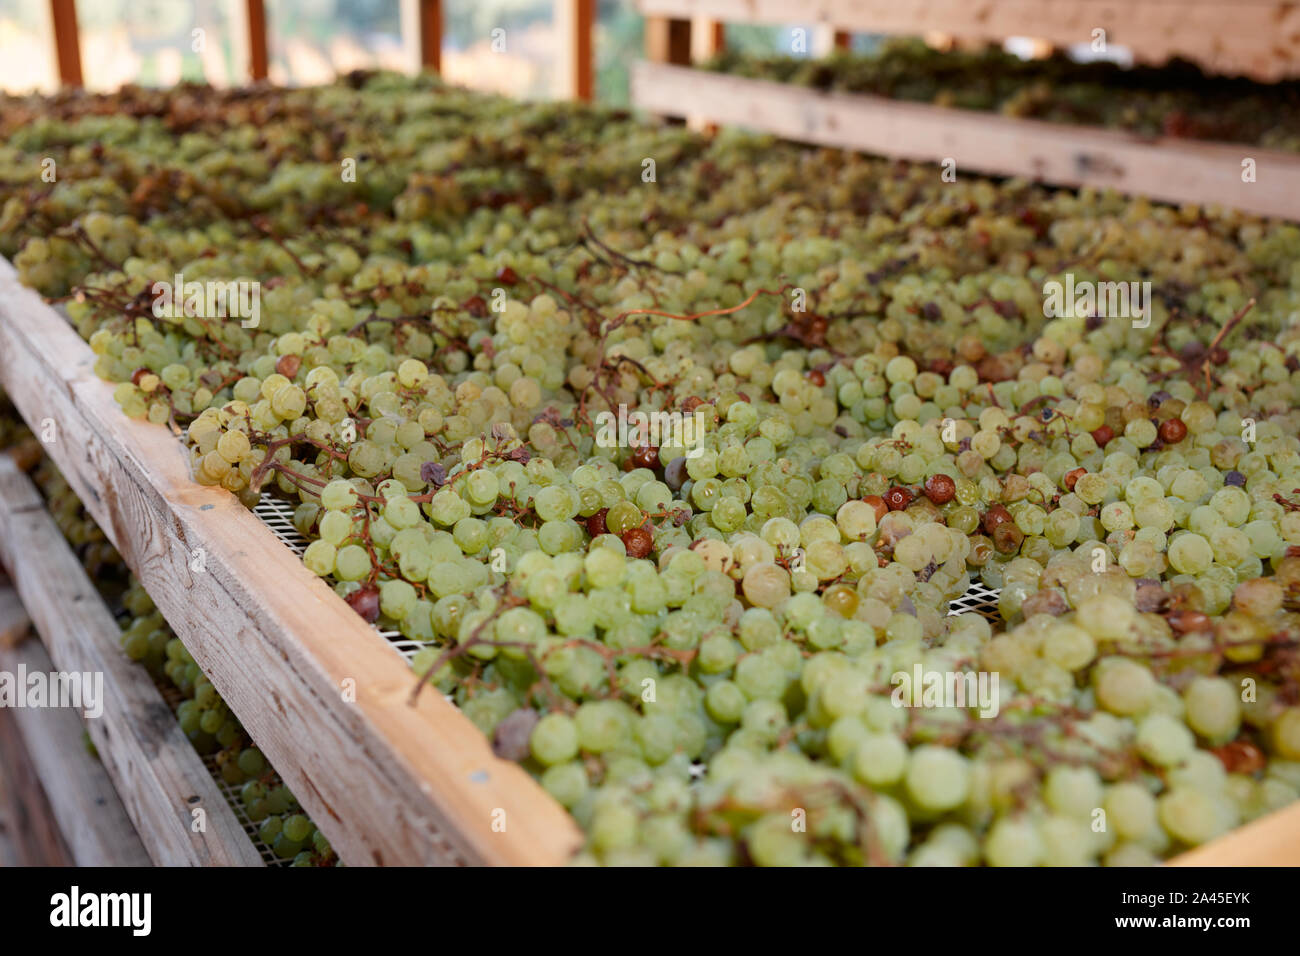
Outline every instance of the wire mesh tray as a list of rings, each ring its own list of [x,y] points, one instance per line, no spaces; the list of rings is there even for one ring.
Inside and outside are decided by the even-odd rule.
[[[271,495],[264,495],[252,511],[284,543],[300,557],[309,543],[293,525],[292,518],[295,506],[287,500]],[[1002,621],[998,606],[999,590],[989,588],[976,579],[961,597],[949,602],[948,616],[954,616],[974,611],[994,623]],[[409,661],[424,644],[408,639],[398,631],[376,628],[397,652]]]

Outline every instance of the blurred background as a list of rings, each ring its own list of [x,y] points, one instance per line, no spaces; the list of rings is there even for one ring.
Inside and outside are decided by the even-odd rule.
[[[226,87],[246,77],[245,0],[76,0],[84,84],[89,90],[112,90],[126,83],[167,87],[185,79]],[[564,47],[557,25],[554,0],[445,0],[441,73],[451,82],[526,99],[564,95],[559,56]],[[338,73],[360,68],[406,69],[412,61],[403,43],[400,0],[270,0],[266,4],[269,80],[282,86],[327,83]],[[50,0],[0,0],[0,90],[11,93],[50,92],[58,88]],[[635,11],[634,0],[597,0],[594,40],[596,98],[619,106],[629,103],[629,67],[645,50],[645,19]],[[727,49],[752,54],[817,55],[812,24],[775,26],[727,24]],[[1023,56],[1035,55],[1035,40],[1010,37],[1006,48]],[[883,38],[854,33],[851,48],[865,53]],[[1085,43],[1069,52],[1079,60],[1093,57]],[[1113,46],[1105,58],[1126,60],[1125,50]]]
[[[92,90],[109,90],[126,83],[165,87],[184,79],[228,86],[245,76],[241,32],[244,0],[81,0],[76,4],[85,86]],[[561,49],[551,0],[452,0],[444,5],[443,75],[452,82],[529,99],[555,96],[561,87],[555,52]],[[278,84],[304,85],[330,81],[337,73],[365,67],[404,69],[405,65],[399,0],[272,0],[266,5],[270,80]],[[58,86],[49,0],[0,0],[0,88],[7,92],[53,91]],[[627,104],[629,66],[644,50],[644,19],[635,12],[633,0],[599,0],[595,45],[597,97],[610,103]],[[794,28],[728,24],[727,42],[730,49],[755,53],[795,53]],[[873,38],[858,35],[853,41],[860,50],[870,48]]]

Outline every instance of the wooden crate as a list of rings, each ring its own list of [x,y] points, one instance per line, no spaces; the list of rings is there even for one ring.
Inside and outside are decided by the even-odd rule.
[[[415,706],[409,700],[414,678],[403,659],[233,497],[222,489],[202,487],[191,481],[185,450],[165,428],[126,419],[111,397],[111,386],[92,374],[93,354],[72,328],[34,292],[21,286],[11,265],[0,260],[0,382],[35,433],[51,422],[57,435],[45,448],[202,668],[346,864],[559,864],[581,845],[581,834],[569,815],[517,764],[494,757],[489,743],[464,715],[437,693],[423,693]]]
[[[700,17],[727,22],[778,24],[817,24],[853,32],[920,35],[938,32],[957,39],[990,41],[1017,35],[1042,39],[1054,45],[1092,44],[1095,29],[1103,29],[1107,44],[1126,46],[1140,60],[1159,63],[1175,55],[1194,60],[1217,72],[1250,74],[1262,79],[1276,79],[1300,68],[1300,6],[1285,0],[638,0],[638,10],[647,17],[681,20]]]
[[[1056,185],[1108,188],[1174,203],[1218,204],[1256,214],[1300,219],[1300,156],[1278,150],[1168,138],[1150,139],[1126,132],[1002,116],[998,114],[897,101],[882,97],[821,91],[791,84],[733,76],[664,63],[638,62],[632,72],[632,100],[638,108],[672,116],[692,115],[710,123],[736,125],[803,142],[927,162],[955,161],[958,177],[965,171],[1023,177]],[[1242,182],[1243,160],[1254,159],[1255,182]]]

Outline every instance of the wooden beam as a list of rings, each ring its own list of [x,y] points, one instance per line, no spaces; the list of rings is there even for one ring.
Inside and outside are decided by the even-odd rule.
[[[559,39],[560,72],[562,80],[561,97],[587,102],[594,98],[594,53],[593,38],[596,0],[555,0],[554,9],[556,28]]]
[[[139,836],[155,863],[162,865],[261,865],[263,861],[145,670],[127,659],[120,649],[120,629],[56,525],[30,479],[0,455],[0,556],[28,610],[55,667],[61,671],[103,674],[103,715],[86,721],[88,732]],[[206,830],[194,832],[192,809],[204,809]],[[61,430],[61,443],[71,436]]]
[[[165,428],[127,419],[112,398],[112,386],[94,376],[92,351],[73,329],[34,292],[21,286],[11,265],[0,260],[0,384],[27,421],[55,420],[58,437],[48,453],[228,704],[347,865],[482,863],[558,865],[584,842],[576,823],[517,763],[494,756],[490,743],[459,710],[434,691],[409,702],[414,679],[406,661],[230,493],[193,482],[185,449]],[[191,568],[197,548],[204,551],[203,571]]]
[[[954,109],[857,94],[827,93],[795,85],[705,72],[677,66],[644,62],[633,65],[632,104],[647,111],[670,115],[700,117],[711,123],[738,125],[803,142],[925,162],[955,159],[957,170],[1027,178],[1060,185],[1105,188],[1173,203],[1217,203],[1260,215],[1300,220],[1300,156],[1278,150],[1168,138],[1151,139],[1120,131],[1015,118],[982,111]],[[1254,181],[1243,181],[1243,160],[1254,159]]]
[[[149,866],[151,861],[103,764],[85,748],[83,723],[75,711],[65,708],[14,708],[12,714],[73,863],[78,866]],[[16,673],[21,666],[29,674],[54,672],[55,666],[38,640],[28,640],[10,649],[0,648],[0,670]]]
[[[1107,43],[1126,46],[1144,62],[1160,62],[1176,54],[1194,59],[1214,70],[1249,73],[1264,79],[1276,79],[1295,71],[1300,59],[1300,5],[1284,0],[1068,0],[866,0],[637,0],[637,9],[648,18],[685,18],[699,16],[723,21],[767,24],[816,23],[847,31],[892,34],[920,35],[938,28],[961,41],[996,41],[1011,36],[1040,37],[1060,46],[1092,43],[1094,29],[1105,29]]]
[[[269,65],[266,16],[264,0],[247,0],[245,5],[248,46],[248,65],[250,78],[254,83],[268,78]]]
[[[646,18],[645,28],[646,58],[652,62],[678,64],[682,65],[691,63],[691,21],[687,19],[677,19],[658,17]]]
[[[50,8],[59,78],[61,83],[66,86],[80,87],[84,85],[81,61],[75,0],[50,0]]]
[[[72,864],[72,856],[63,841],[54,812],[40,783],[39,775],[28,754],[13,711],[8,708],[0,708],[0,796],[5,801],[0,808],[0,820],[9,849],[19,866],[68,866]]]

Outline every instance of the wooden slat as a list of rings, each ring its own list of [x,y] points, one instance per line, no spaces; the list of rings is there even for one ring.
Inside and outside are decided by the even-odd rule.
[[[699,116],[714,123],[739,125],[800,141],[922,161],[956,160],[958,176],[964,171],[1024,177],[1060,185],[1108,188],[1170,202],[1216,203],[1259,214],[1300,220],[1300,156],[1251,146],[1194,142],[1171,138],[1149,139],[1118,131],[1021,119],[862,95],[827,93],[792,85],[643,62],[633,66],[632,99],[635,106],[658,114]],[[1247,157],[1255,159],[1257,182],[1242,182],[1242,162]]]
[[[0,261],[0,378],[11,399],[27,420],[55,419],[59,437],[48,450],[89,511],[135,572],[196,660],[347,864],[491,863],[560,864],[582,843],[575,822],[519,765],[494,757],[489,743],[467,718],[437,693],[423,693],[414,707],[408,700],[414,680],[405,661],[231,494],[192,482],[186,452],[164,428],[126,419],[111,398],[111,386],[93,376],[90,348],[35,293],[20,286],[11,265]],[[191,571],[192,552],[202,548],[205,571]],[[494,810],[505,810],[506,832],[494,831]]]
[[[120,630],[26,475],[0,455],[0,554],[56,668],[68,672],[103,674],[103,715],[86,721],[88,731],[138,833],[153,860],[160,865],[262,865],[262,860],[145,670],[127,659],[120,649]],[[192,831],[193,808],[205,809],[206,833]]]
[[[729,22],[768,23],[824,23],[846,31],[920,35],[937,29],[962,39],[999,40],[1009,36],[1039,37],[1061,46],[1091,42],[1094,28],[1106,29],[1108,43],[1127,46],[1140,59],[1158,62],[1176,54],[1195,59],[1216,70],[1249,72],[1264,78],[1275,78],[1300,67],[1300,5],[1284,0],[711,0],[709,0],[638,0],[638,10],[647,17],[668,18],[708,17]]]
[[[16,718],[8,708],[0,708],[0,798],[4,799],[0,811],[0,823],[4,829],[4,840],[13,865],[24,866],[68,866],[72,864],[72,856],[64,843],[52,808],[40,783],[39,775],[27,752]]]
[[[50,0],[50,10],[56,57],[60,81],[65,86],[79,87],[83,85],[83,80],[75,0]]]
[[[7,580],[0,584],[0,648],[11,647],[22,641],[30,632],[31,622],[19,597],[12,585]]]
[[[1296,803],[1243,826],[1206,845],[1182,854],[1169,862],[1170,866],[1207,867],[1263,866],[1300,866],[1300,803]]]
[[[595,0],[554,0],[554,11],[557,34],[560,40],[558,54],[562,79],[561,96],[589,103],[594,97],[594,57],[593,34],[595,22]]]
[[[11,712],[73,863],[78,866],[149,866],[151,861],[103,765],[84,746],[82,721],[74,710],[52,707],[39,709],[17,708]],[[38,640],[28,640],[10,649],[0,649],[0,670],[18,674],[19,667],[26,667],[26,673],[50,673],[56,668]]]
[[[245,9],[248,51],[248,66],[250,79],[255,82],[267,79],[269,67],[266,15],[264,0],[246,0]]]

